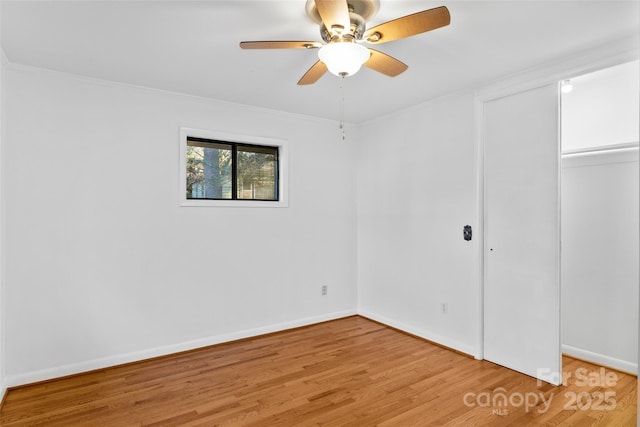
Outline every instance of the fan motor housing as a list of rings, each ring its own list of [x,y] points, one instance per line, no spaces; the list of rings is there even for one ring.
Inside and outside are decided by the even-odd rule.
[[[363,17],[353,12],[349,12],[350,20],[350,28],[348,33],[341,35],[341,38],[346,39],[357,40],[361,40],[366,28],[366,23]],[[327,43],[331,42],[336,36],[328,29],[324,23],[321,23],[320,28],[320,33],[323,40]]]
[[[380,0],[347,0],[349,11],[358,15],[367,22],[376,15],[380,7]],[[307,0],[305,8],[308,16],[316,23],[321,24],[322,20],[318,12],[315,4],[315,0]]]

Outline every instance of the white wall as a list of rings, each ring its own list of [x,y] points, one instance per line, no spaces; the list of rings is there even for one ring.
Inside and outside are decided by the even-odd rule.
[[[583,155],[563,156],[562,183],[562,333],[563,352],[571,355],[630,372],[637,372],[638,348],[638,298],[639,222],[638,149],[625,150]]]
[[[342,142],[335,123],[303,117],[108,83],[11,65],[5,68],[4,207],[5,232],[4,333],[5,383],[14,385],[333,318],[356,312],[467,353],[481,355],[480,312],[480,240],[478,179],[473,91],[451,95],[348,129],[349,141]],[[289,209],[178,208],[178,133],[181,126],[289,140],[291,162]],[[634,38],[632,50],[624,42],[617,51],[607,46],[588,54],[535,69],[494,83],[504,90],[518,84],[560,75],[569,70],[638,55]],[[472,224],[475,238],[469,243],[462,240],[462,226]],[[329,284],[329,296],[320,297],[320,285]]]
[[[638,268],[639,250],[638,149],[594,151],[594,147],[602,147],[623,144],[638,143],[640,91],[639,64],[637,60],[594,72],[572,79],[574,90],[562,96],[562,152],[592,151],[585,154],[564,155],[562,178],[562,319],[563,349],[565,353],[631,372],[637,371],[638,349]]]
[[[439,99],[363,125],[360,130],[358,148],[358,304],[362,314],[470,354],[476,354],[479,289],[477,216],[476,167],[473,93],[466,93]],[[463,227],[471,224],[476,234],[471,243],[463,240]],[[447,304],[447,313],[442,313],[442,304]]]
[[[473,103],[475,96],[483,99],[508,95],[561,80],[569,77],[638,59],[638,38],[630,38],[605,45],[499,79],[475,90],[442,98],[363,124],[358,135],[358,307],[361,314],[467,353],[482,357],[481,304],[482,257],[479,244],[482,230],[478,223],[481,180],[477,169],[479,164]],[[466,223],[474,227],[474,241],[462,241],[462,228]],[[442,303],[447,303],[447,313],[442,312]]]
[[[353,146],[341,140],[336,123],[102,82],[11,65],[5,72],[5,136],[6,215],[5,350],[7,383],[14,385],[351,314],[356,311],[356,215]],[[178,207],[179,131],[180,126],[289,140],[290,166],[289,208],[198,208]],[[321,297],[321,284],[328,284],[328,296]]]
[[[640,62],[636,60],[571,79],[575,90],[562,96],[562,151],[570,151],[602,146],[638,142],[639,138],[638,118],[640,114]]]
[[[638,349],[638,268],[639,250],[638,149],[592,151],[596,147],[638,143],[640,90],[638,60],[573,78],[574,90],[562,96],[562,140],[563,152],[590,151],[590,153],[563,155],[562,190],[562,319],[563,349],[565,353],[606,365],[633,372],[637,371]]]

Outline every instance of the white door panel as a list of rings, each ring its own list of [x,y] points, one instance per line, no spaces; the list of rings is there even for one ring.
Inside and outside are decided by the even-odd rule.
[[[529,375],[555,383],[559,380],[558,374],[551,378],[547,374],[561,372],[559,297],[559,192],[558,89],[553,84],[484,103],[485,181],[484,201],[485,205],[484,355],[486,359]]]

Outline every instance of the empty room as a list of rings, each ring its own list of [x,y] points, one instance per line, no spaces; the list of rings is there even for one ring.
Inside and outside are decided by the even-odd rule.
[[[639,251],[640,1],[222,0],[181,1],[161,0],[0,0],[0,426],[481,426],[572,425],[635,426],[638,422]]]

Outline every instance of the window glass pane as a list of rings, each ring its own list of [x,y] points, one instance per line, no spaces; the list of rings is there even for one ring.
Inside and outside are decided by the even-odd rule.
[[[278,151],[277,147],[270,147],[238,146],[237,151],[237,199],[266,200],[278,200],[277,187],[278,189],[277,179],[278,173],[277,169],[278,155]]]
[[[210,143],[189,139],[187,142],[187,181],[186,185],[187,199],[232,199],[232,185],[231,158],[232,152],[231,145],[214,142]]]

